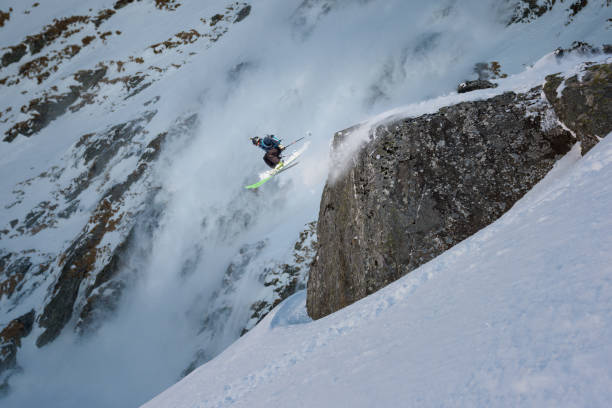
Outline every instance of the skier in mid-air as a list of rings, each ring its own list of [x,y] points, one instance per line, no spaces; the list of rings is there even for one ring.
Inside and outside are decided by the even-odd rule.
[[[276,168],[279,163],[281,168],[283,163],[282,164],[281,154],[285,147],[281,144],[281,140],[277,138],[273,135],[266,135],[263,139],[257,136],[251,138],[252,143],[257,146],[264,150],[266,153],[263,158],[263,159],[268,166],[272,168]]]

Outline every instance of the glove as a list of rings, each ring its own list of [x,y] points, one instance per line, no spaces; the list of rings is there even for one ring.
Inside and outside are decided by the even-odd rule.
[[[285,148],[283,145],[279,144],[278,147],[280,151],[283,151]]]

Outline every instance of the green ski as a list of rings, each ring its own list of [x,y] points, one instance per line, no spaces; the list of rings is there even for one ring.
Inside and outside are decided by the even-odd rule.
[[[255,183],[244,187],[247,189],[256,189],[268,181],[276,175],[298,164],[296,160],[301,154],[305,151],[309,144],[308,141],[302,148],[292,153],[289,158],[285,161],[283,165],[279,167],[269,171],[262,175],[263,177],[262,179]]]
[[[276,169],[268,176],[262,179],[258,182],[251,185],[244,187],[247,189],[255,189],[259,187],[268,181],[276,175],[298,164],[299,163],[294,161],[294,162],[289,163],[278,169]]]
[[[255,189],[259,187],[268,181],[274,176],[272,175],[269,176],[263,179],[258,182],[251,185],[246,186],[245,188],[248,189]]]

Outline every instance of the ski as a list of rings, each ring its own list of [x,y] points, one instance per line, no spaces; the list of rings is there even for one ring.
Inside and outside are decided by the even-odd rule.
[[[287,165],[286,165],[280,169],[275,173],[275,175],[283,172],[299,164],[300,163],[296,161],[291,163]]]
[[[267,182],[271,179],[276,175],[298,164],[296,160],[305,150],[308,147],[309,143],[306,143],[302,148],[292,153],[281,168],[276,168],[268,171],[260,175],[261,178],[258,182],[244,187],[247,189],[256,189]]]
[[[255,189],[259,187],[268,181],[274,176],[272,175],[263,179],[258,182],[251,185],[245,186],[246,189]]]

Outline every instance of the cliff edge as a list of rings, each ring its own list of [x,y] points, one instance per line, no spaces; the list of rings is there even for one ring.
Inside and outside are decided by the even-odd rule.
[[[360,151],[340,177],[327,183],[322,196],[318,225],[319,249],[311,268],[308,285],[307,308],[311,318],[321,318],[374,292],[429,261],[499,218],[550,171],[557,160],[567,153],[576,142],[580,142],[584,153],[612,130],[612,63],[584,64],[580,72],[569,76],[549,75],[544,84],[522,93],[507,92],[489,99],[465,102],[442,108],[435,113],[383,123],[370,129],[370,141]],[[335,134],[332,150],[338,150],[351,135],[353,128]]]

